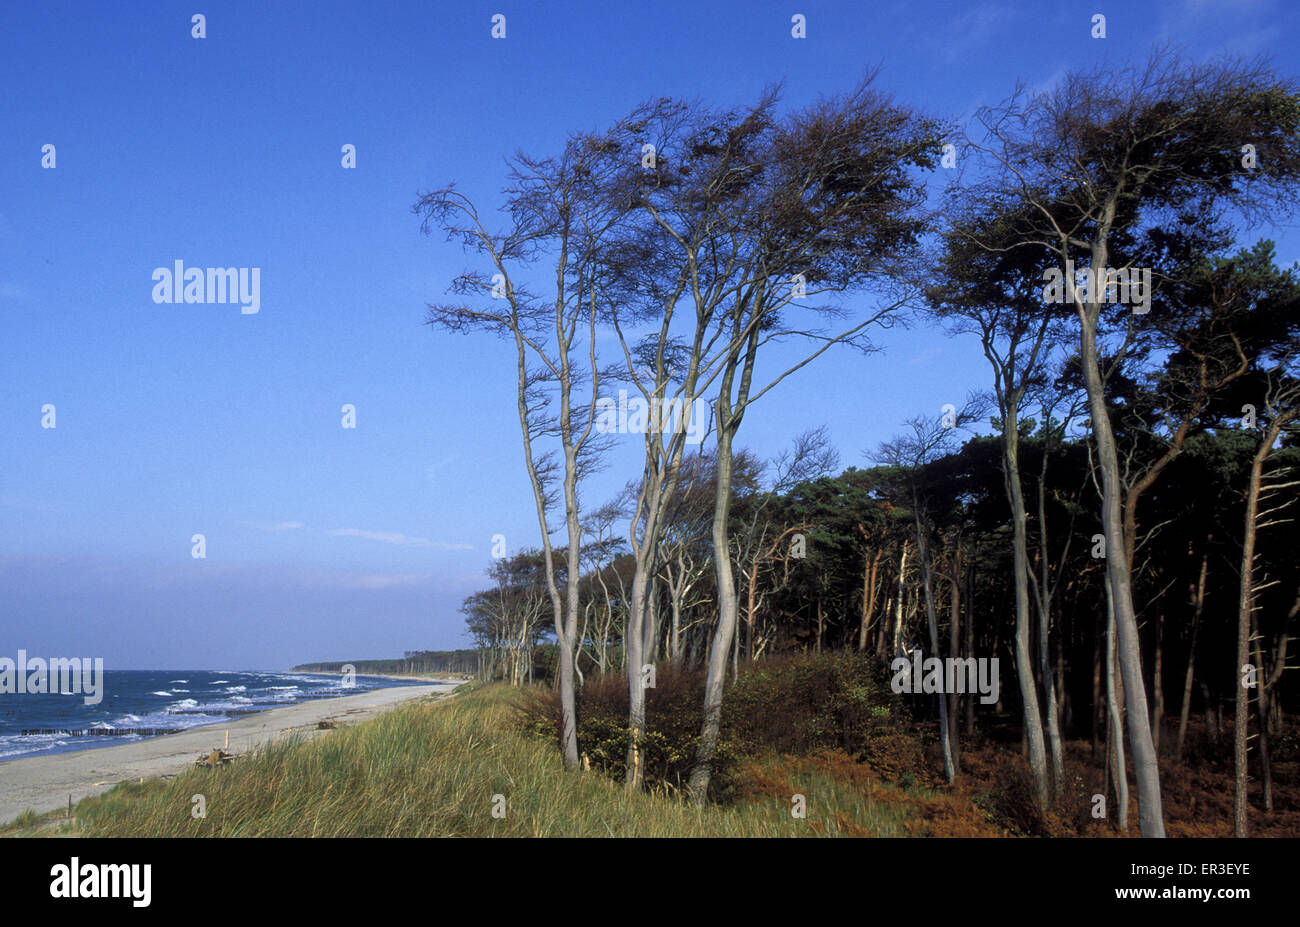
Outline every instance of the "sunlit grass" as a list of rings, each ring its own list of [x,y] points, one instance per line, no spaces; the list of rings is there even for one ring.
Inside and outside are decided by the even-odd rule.
[[[830,776],[806,771],[790,779],[806,798],[807,816],[793,817],[791,795],[754,793],[730,806],[699,808],[672,795],[627,794],[619,784],[597,774],[565,771],[554,745],[521,729],[516,708],[518,691],[495,685],[439,702],[419,699],[373,719],[305,741],[290,739],[264,747],[222,769],[192,769],[171,780],[121,784],[106,794],[83,800],[76,808],[77,827],[88,836],[235,836],[242,837],[627,836],[631,837],[877,835],[901,834],[902,811],[896,803],[877,803]],[[207,816],[195,818],[193,796],[204,795]],[[503,817],[493,817],[498,795],[505,797]]]

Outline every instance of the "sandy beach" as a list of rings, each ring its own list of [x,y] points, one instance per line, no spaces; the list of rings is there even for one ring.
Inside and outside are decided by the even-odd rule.
[[[297,730],[310,735],[323,732],[318,722],[353,723],[376,715],[401,702],[422,696],[444,694],[456,688],[456,683],[376,689],[355,695],[309,701],[244,716],[226,723],[208,725],[132,743],[0,762],[0,822],[8,822],[28,808],[42,813],[66,806],[70,794],[74,802],[106,791],[119,781],[144,778],[167,778],[189,769],[200,755],[223,747],[229,731],[229,753],[241,754],[288,731]]]

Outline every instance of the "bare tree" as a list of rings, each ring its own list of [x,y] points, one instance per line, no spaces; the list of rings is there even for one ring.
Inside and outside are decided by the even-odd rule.
[[[426,233],[437,227],[488,262],[491,272],[473,269],[453,282],[454,293],[481,297],[490,295],[501,308],[476,308],[460,303],[430,304],[428,323],[456,332],[482,330],[510,338],[515,348],[517,412],[523,439],[525,464],[534,497],[558,646],[562,720],[561,743],[566,767],[579,768],[575,697],[582,540],[578,494],[580,480],[595,466],[602,442],[592,429],[601,380],[594,353],[604,269],[600,260],[605,242],[626,209],[605,196],[606,147],[619,144],[634,128],[624,122],[603,135],[574,134],[559,157],[539,160],[517,153],[510,161],[510,181],[503,210],[510,219],[506,232],[491,232],[473,201],[450,186],[423,194],[414,206]],[[550,262],[554,292],[549,301],[533,296],[524,284],[529,268],[543,258]],[[557,583],[557,553],[552,544],[551,512],[559,504],[567,535],[563,594]],[[586,340],[587,369],[576,356]],[[550,440],[558,446],[544,453],[537,445]]]
[[[973,397],[963,409],[950,412],[951,420],[930,420],[920,416],[908,422],[912,433],[883,444],[875,456],[878,461],[897,469],[897,477],[912,513],[931,657],[942,659],[934,592],[931,540],[932,529],[929,495],[925,466],[952,448],[953,436],[981,414],[982,408],[978,399]],[[958,751],[955,725],[950,725],[948,700],[941,692],[938,697],[940,738],[942,746],[945,778],[952,783],[958,772],[956,758]]]
[[[1287,376],[1279,365],[1276,378],[1271,377],[1262,410],[1267,421],[1259,447],[1252,459],[1246,495],[1246,509],[1241,560],[1235,676],[1237,677],[1234,725],[1234,763],[1235,767],[1234,836],[1245,837],[1248,831],[1247,799],[1248,673],[1253,670],[1254,686],[1259,689],[1262,759],[1267,776],[1267,732],[1264,728],[1267,700],[1285,664],[1286,638],[1284,630],[1278,662],[1267,676],[1262,661],[1250,667],[1250,643],[1256,595],[1265,587],[1256,578],[1256,547],[1258,530],[1278,523],[1281,511],[1293,502],[1300,480],[1289,480],[1277,473],[1269,483],[1264,482],[1264,469],[1280,436],[1300,414],[1300,381]],[[1260,511],[1261,501],[1279,496],[1281,500]]]

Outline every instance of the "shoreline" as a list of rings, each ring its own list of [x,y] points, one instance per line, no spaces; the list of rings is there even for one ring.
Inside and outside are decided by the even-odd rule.
[[[302,701],[292,705],[271,708],[225,722],[216,722],[134,742],[7,760],[0,764],[0,824],[7,823],[29,808],[40,814],[66,807],[69,794],[74,802],[107,791],[119,782],[143,778],[169,778],[189,769],[200,755],[222,748],[229,731],[229,753],[242,754],[292,730],[314,737],[321,721],[352,723],[378,715],[404,701],[425,696],[442,696],[453,690],[459,683],[448,683],[381,688],[354,695]]]
[[[354,676],[404,681],[417,680],[458,685],[473,678],[471,674],[404,674],[366,673],[356,672]],[[331,671],[308,671],[291,669],[283,671],[283,675],[324,676],[343,676],[343,672]],[[464,678],[452,679],[451,676],[461,676]]]

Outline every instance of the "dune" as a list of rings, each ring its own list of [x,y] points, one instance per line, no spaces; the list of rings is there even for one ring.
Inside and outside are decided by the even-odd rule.
[[[224,747],[229,732],[229,753],[242,754],[291,730],[312,736],[323,731],[319,722],[351,723],[379,714],[401,702],[422,696],[446,694],[456,687],[454,683],[376,689],[355,695],[307,701],[259,712],[232,721],[197,727],[132,743],[9,760],[0,763],[0,822],[7,822],[29,808],[41,813],[67,806],[69,794],[74,802],[107,791],[120,781],[171,777],[191,767],[199,756]]]

